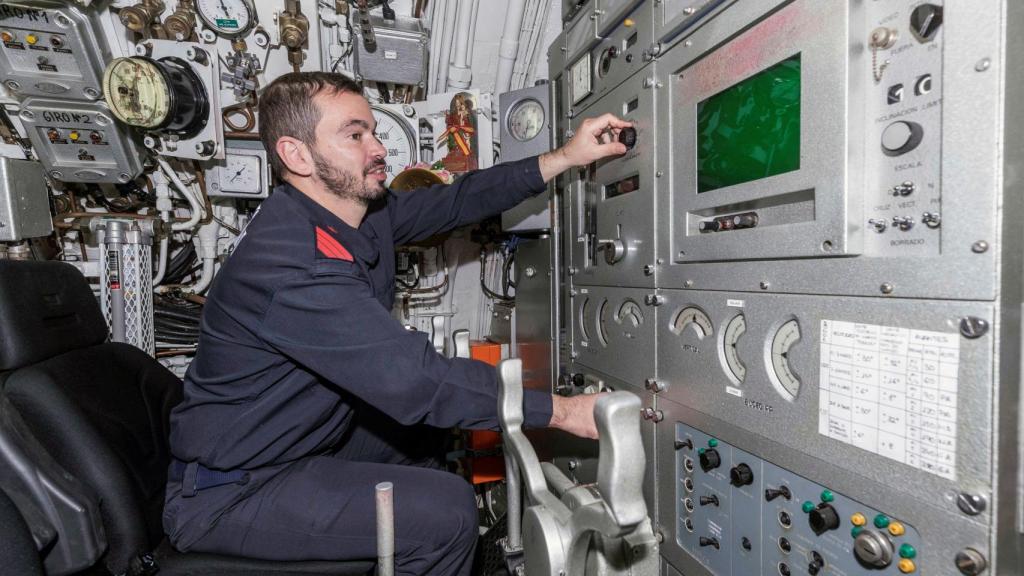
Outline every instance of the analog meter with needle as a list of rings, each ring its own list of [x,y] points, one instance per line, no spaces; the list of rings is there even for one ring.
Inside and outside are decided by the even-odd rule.
[[[745,315],[739,314],[729,320],[724,329],[721,342],[721,356],[725,366],[727,374],[735,384],[740,384],[744,381],[746,374],[746,368],[740,359],[737,347],[738,342],[746,330]]]
[[[417,141],[409,124],[400,114],[388,108],[377,106],[372,106],[372,111],[377,124],[375,134],[387,151],[385,157],[387,177],[385,185],[390,185],[395,176],[407,167],[418,162],[418,148]]]
[[[169,57],[158,60],[144,57],[115,58],[107,67],[104,74],[103,85],[106,100],[116,118],[127,125],[146,130],[157,130],[190,138],[201,131],[207,120],[209,105],[202,82],[188,64],[177,58]]]
[[[707,314],[702,310],[694,306],[689,306],[684,308],[676,314],[670,326],[670,330],[677,335],[681,335],[688,327],[692,329],[699,339],[703,339],[708,336],[713,335],[713,325]]]
[[[525,142],[536,138],[542,130],[545,122],[545,110],[541,103],[534,99],[524,99],[514,105],[508,113],[507,124],[508,133],[515,139],[521,142]]]
[[[204,25],[219,35],[229,38],[241,36],[248,32],[255,24],[255,12],[252,0],[196,0],[196,10]]]
[[[795,318],[787,321],[780,326],[766,346],[769,376],[773,385],[783,398],[792,402],[798,395],[801,383],[799,378],[792,369],[789,362],[789,353],[793,345],[801,339],[800,327],[798,322]]]
[[[226,151],[224,160],[215,162],[207,169],[206,176],[208,194],[212,197],[265,198],[269,195],[270,177],[266,154],[262,147],[257,146],[249,147],[250,142],[238,142]]]
[[[620,305],[613,318],[617,324],[623,327],[623,335],[627,338],[634,338],[634,332],[632,331],[638,328],[644,323],[644,316],[639,304],[631,299],[628,299]]]

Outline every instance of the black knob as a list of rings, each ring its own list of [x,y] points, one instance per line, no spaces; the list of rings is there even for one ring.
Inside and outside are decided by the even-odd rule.
[[[584,375],[581,373],[576,373],[571,376],[572,384],[577,388],[584,388],[586,384]]]
[[[561,395],[565,396],[571,394],[572,390],[571,378],[564,374],[558,376],[558,378],[555,390],[555,393]]]
[[[612,46],[608,48],[607,53],[610,58],[617,58],[619,54],[619,50],[616,46]]]
[[[631,149],[635,146],[637,139],[636,129],[632,127],[627,127],[620,130],[618,137],[618,141],[626,146],[627,150]]]
[[[745,550],[750,551],[752,548],[752,544],[749,538],[747,537],[742,537],[741,540],[741,547]]]
[[[827,531],[839,528],[840,524],[840,520],[838,514],[830,504],[823,503],[809,513],[809,523],[812,530],[816,535],[820,535]]]
[[[825,562],[822,556],[816,551],[811,551],[811,561],[808,566],[808,573],[812,576],[814,576],[818,574],[824,566]]]
[[[730,471],[730,481],[733,486],[740,487],[752,484],[754,479],[752,470],[747,464],[741,463],[734,467]]]
[[[711,546],[716,549],[720,549],[719,543],[717,538],[711,537],[699,537],[699,545],[702,547]]]
[[[709,505],[710,504],[715,506],[719,506],[719,500],[717,495],[712,495],[708,496],[701,496],[699,500],[701,506]]]
[[[708,449],[699,455],[701,469],[705,472],[718,468],[721,464],[720,454],[714,449]]]
[[[765,500],[769,502],[781,496],[788,500],[792,499],[791,498],[791,493],[788,487],[783,485],[776,489],[770,489],[772,488],[765,489]]]
[[[679,450],[685,448],[692,450],[693,448],[693,444],[691,439],[688,438],[684,440],[675,440],[674,445],[675,450]]]
[[[932,4],[922,4],[913,10],[910,17],[910,28],[912,33],[919,42],[928,42],[934,39],[939,29],[943,22],[943,7]]]

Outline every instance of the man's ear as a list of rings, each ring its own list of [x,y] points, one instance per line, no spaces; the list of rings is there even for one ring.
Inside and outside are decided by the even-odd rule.
[[[283,136],[277,140],[275,147],[276,152],[289,171],[299,176],[308,177],[314,172],[314,164],[311,152],[306,144],[297,139],[287,136]]]

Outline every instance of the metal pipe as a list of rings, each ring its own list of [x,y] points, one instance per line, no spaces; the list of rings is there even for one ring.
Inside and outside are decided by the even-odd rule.
[[[476,0],[460,0],[458,4],[458,10],[456,27],[455,50],[448,68],[448,80],[447,84],[449,89],[468,89],[472,80],[472,71],[469,64],[470,45],[476,23],[473,18],[476,11]]]
[[[382,482],[377,484],[375,488],[377,532],[377,576],[394,576],[394,517],[393,484],[389,482]]]
[[[513,72],[519,47],[519,41],[526,9],[527,0],[509,0],[504,27],[499,47],[499,57],[495,87],[495,93],[499,94],[509,91]]]
[[[188,221],[179,223],[173,223],[171,227],[173,231],[184,230],[189,230],[199,223],[201,217],[202,211],[201,205],[197,197],[190,192],[174,170],[164,159],[158,157],[157,160],[160,166],[170,180],[177,188],[180,194],[183,195],[188,202],[192,211],[191,216]]]

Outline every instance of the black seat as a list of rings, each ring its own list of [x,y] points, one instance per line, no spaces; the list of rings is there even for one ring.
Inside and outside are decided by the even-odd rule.
[[[101,561],[113,575],[138,570],[139,558],[148,553],[156,560],[161,575],[324,574],[347,575],[365,574],[372,570],[375,562],[274,562],[198,553],[178,553],[166,541],[160,524],[170,455],[168,443],[169,412],[182,398],[182,382],[145,352],[126,344],[107,342],[107,327],[88,283],[75,267],[60,262],[0,261],[0,387],[39,441],[64,468],[97,493],[108,549]]]
[[[3,568],[5,573],[16,574],[22,576],[44,576],[41,560],[28,526],[13,503],[4,491],[0,490],[0,564]]]

